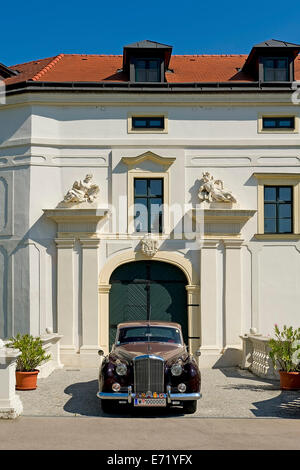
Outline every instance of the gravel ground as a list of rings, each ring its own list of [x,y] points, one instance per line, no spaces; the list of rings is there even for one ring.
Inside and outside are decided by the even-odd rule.
[[[23,403],[23,416],[61,416],[112,417],[131,416],[144,418],[158,416],[162,417],[225,418],[300,418],[300,392],[280,391],[279,382],[261,379],[246,371],[235,368],[213,369],[202,369],[202,398],[198,403],[198,408],[196,414],[184,416],[180,407],[169,410],[163,409],[156,411],[152,409],[129,409],[118,410],[112,415],[106,415],[101,411],[100,400],[95,396],[98,389],[98,384],[97,380],[98,370],[94,368],[74,369],[66,368],[62,370],[56,370],[48,378],[38,379],[38,389],[31,391],[16,391]]]

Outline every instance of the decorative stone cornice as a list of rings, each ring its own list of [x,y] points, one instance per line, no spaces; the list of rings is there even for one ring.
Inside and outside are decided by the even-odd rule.
[[[121,159],[123,163],[125,163],[127,166],[132,167],[141,163],[146,160],[149,160],[160,165],[166,166],[170,166],[176,159],[177,158],[163,157],[162,157],[150,151],[148,151],[141,155],[134,157],[124,157]]]
[[[214,239],[221,239],[233,236],[238,237],[244,224],[256,213],[257,210],[225,208],[222,207],[218,209],[214,208],[197,208],[191,209],[190,214],[199,224],[204,223],[204,235],[213,235]]]
[[[82,234],[86,234],[84,238],[89,238],[89,235],[95,234],[97,231],[97,226],[100,220],[104,218],[109,213],[109,209],[95,208],[63,208],[50,209],[43,209],[45,216],[58,224],[57,231],[60,237],[64,236],[64,233],[67,237],[71,234],[77,237]]]

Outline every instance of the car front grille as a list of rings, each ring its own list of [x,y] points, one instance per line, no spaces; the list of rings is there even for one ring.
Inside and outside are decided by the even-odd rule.
[[[145,393],[149,391],[153,392],[164,393],[164,360],[158,356],[144,355],[142,356],[137,356],[134,361],[134,389],[136,393]]]

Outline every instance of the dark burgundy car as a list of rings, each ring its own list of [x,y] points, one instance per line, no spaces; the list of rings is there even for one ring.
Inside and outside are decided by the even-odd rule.
[[[120,323],[117,329],[116,340],[109,355],[105,356],[102,363],[99,376],[99,391],[97,395],[101,400],[101,405],[104,412],[110,412],[115,405],[125,405],[129,404],[135,407],[164,407],[173,405],[182,406],[185,413],[195,413],[197,406],[197,400],[201,398],[200,388],[201,384],[201,378],[198,366],[193,356],[187,352],[187,348],[184,344],[180,324],[154,321]],[[101,349],[98,354],[104,355]]]

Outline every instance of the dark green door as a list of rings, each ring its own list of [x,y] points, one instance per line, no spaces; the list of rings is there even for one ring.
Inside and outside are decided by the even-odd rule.
[[[185,287],[188,283],[184,274],[178,267],[162,262],[150,261],[139,261],[125,264],[116,269],[111,276],[110,281],[111,286],[110,295],[110,329],[109,333],[111,346],[115,339],[116,327],[118,323],[126,321],[146,320],[148,319],[181,323],[184,339],[187,345],[188,337],[187,312],[187,296]]]

